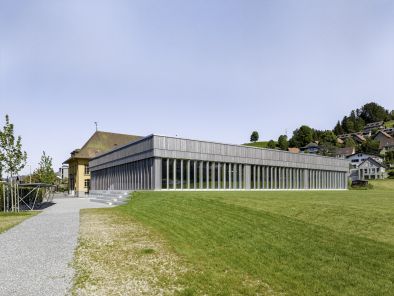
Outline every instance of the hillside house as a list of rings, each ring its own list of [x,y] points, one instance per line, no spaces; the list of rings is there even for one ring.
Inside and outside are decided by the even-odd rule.
[[[352,181],[357,180],[366,180],[383,179],[387,178],[386,168],[383,163],[381,163],[370,157],[366,159],[357,167],[357,169],[352,170],[350,176],[352,180]]]
[[[303,147],[300,148],[301,152],[306,153],[314,154],[318,154],[321,148],[320,147],[317,143],[314,143],[312,142],[307,145]]]
[[[346,158],[349,162],[351,170],[356,168],[362,163],[369,158],[371,158],[377,162],[383,164],[383,159],[380,157],[363,153],[356,153],[351,155],[346,157]]]
[[[345,158],[351,155],[355,154],[356,150],[355,151],[355,147],[347,147],[343,148],[337,148],[335,156],[341,158]]]
[[[379,122],[370,123],[366,125],[365,125],[364,129],[364,133],[368,133],[373,131],[374,130],[380,130],[385,128],[384,123],[383,121],[379,121]]]

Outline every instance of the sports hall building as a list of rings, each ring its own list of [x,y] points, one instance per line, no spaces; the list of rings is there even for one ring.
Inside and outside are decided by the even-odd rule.
[[[156,135],[150,135],[96,156],[89,161],[89,167],[91,175],[91,192],[98,191],[171,190],[342,190],[347,189],[347,183],[349,168],[348,162],[342,159],[302,153],[298,154],[284,151],[242,146]]]

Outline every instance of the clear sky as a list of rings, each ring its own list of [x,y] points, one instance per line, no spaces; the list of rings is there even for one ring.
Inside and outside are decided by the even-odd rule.
[[[323,1],[205,0],[139,0],[0,0],[0,117],[3,124],[5,114],[9,114],[29,156],[28,162],[35,169],[43,149],[53,157],[55,168],[59,167],[73,149],[80,147],[94,131],[94,122],[98,121],[100,130],[141,135],[147,135],[152,133],[233,143],[247,142],[251,131],[258,130],[262,139],[276,138],[287,131],[289,137],[294,129],[304,123],[318,129],[332,129],[336,122],[351,110],[373,100],[389,109],[394,109],[394,1],[332,0]]]

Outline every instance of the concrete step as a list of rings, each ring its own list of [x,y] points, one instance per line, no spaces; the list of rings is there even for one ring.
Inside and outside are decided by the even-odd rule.
[[[118,205],[125,204],[128,200],[130,196],[130,192],[124,192],[120,194],[119,192],[107,191],[96,191],[90,193],[90,199],[92,202],[96,202],[105,203],[111,205]]]
[[[121,205],[125,204],[125,202],[119,201],[115,201],[100,199],[91,198],[90,201],[93,202],[101,203],[111,205],[117,206],[115,205]]]

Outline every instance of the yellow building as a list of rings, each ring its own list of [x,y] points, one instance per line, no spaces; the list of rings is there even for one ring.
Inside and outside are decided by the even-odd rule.
[[[90,183],[89,160],[97,155],[108,151],[118,146],[124,145],[142,138],[138,136],[97,131],[96,131],[84,145],[81,149],[77,149],[71,152],[71,157],[64,162],[64,163],[69,165],[69,194],[73,196],[82,197],[89,193]]]

